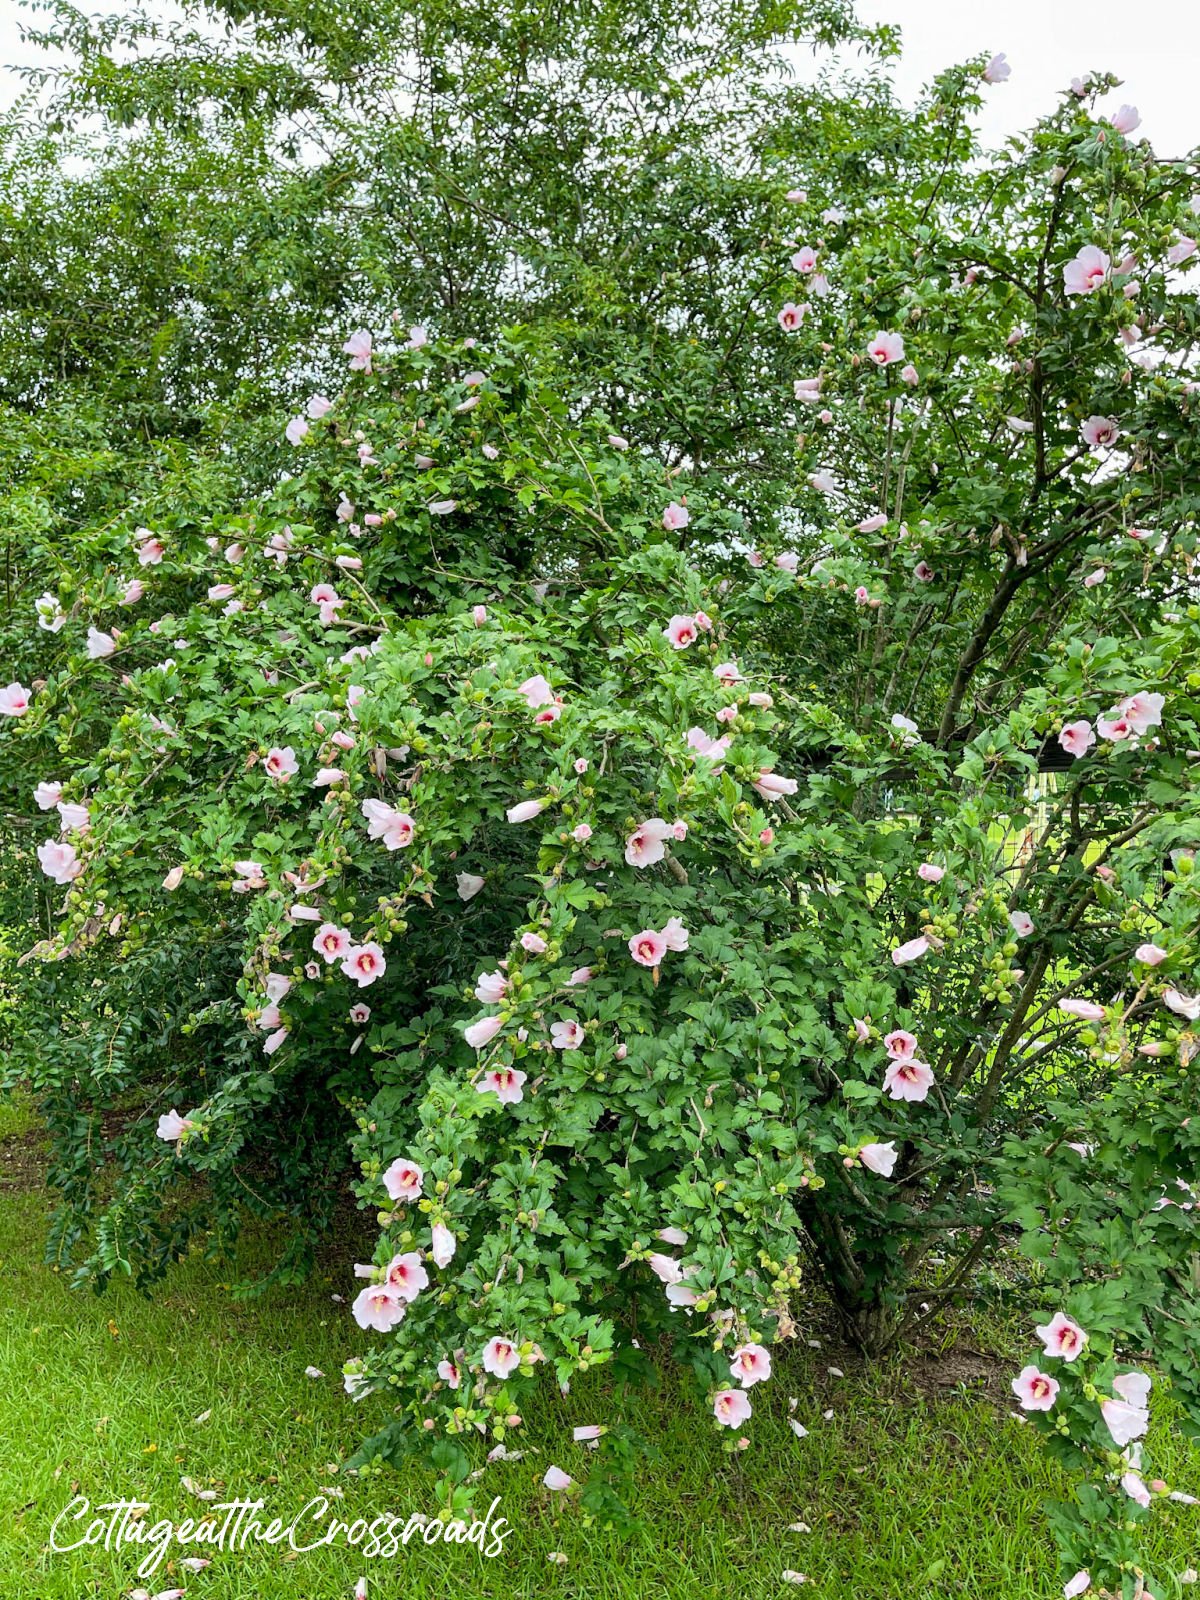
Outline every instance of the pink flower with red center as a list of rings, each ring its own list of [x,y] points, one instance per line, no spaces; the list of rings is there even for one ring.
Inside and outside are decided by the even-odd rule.
[[[662,632],[674,649],[681,650],[690,646],[696,639],[699,631],[696,626],[694,617],[676,613]]]
[[[626,842],[624,856],[627,863],[641,869],[656,864],[665,858],[665,842],[673,836],[670,825],[661,818],[654,817],[642,822]]]
[[[1038,1325],[1034,1331],[1043,1343],[1045,1355],[1073,1362],[1082,1352],[1088,1340],[1088,1336],[1080,1326],[1060,1311],[1046,1325]]]
[[[1053,1408],[1060,1386],[1055,1379],[1043,1373],[1035,1366],[1031,1364],[1024,1367],[1016,1378],[1012,1380],[1011,1387],[1023,1410],[1047,1412]]]
[[[1066,263],[1063,269],[1064,289],[1067,295],[1091,294],[1105,282],[1111,270],[1111,258],[1097,246],[1089,245],[1082,248],[1072,260]]]
[[[800,330],[809,307],[805,305],[799,305],[790,301],[784,304],[777,315],[777,321],[785,333],[792,333]]]
[[[749,1419],[752,1414],[751,1402],[747,1394],[741,1389],[726,1389],[716,1393],[713,1398],[713,1412],[718,1424],[724,1427],[737,1427]]]
[[[485,1371],[504,1381],[520,1364],[520,1355],[517,1346],[511,1341],[499,1336],[495,1336],[486,1343],[482,1353],[482,1365]]]
[[[289,747],[272,747],[268,750],[263,766],[267,775],[276,781],[286,783],[299,770],[294,748]]]
[[[642,966],[655,969],[660,965],[667,950],[667,945],[662,933],[647,929],[633,936],[627,943],[632,959]]]
[[[1114,443],[1121,433],[1115,418],[1093,415],[1082,424],[1081,435],[1084,442],[1093,450],[1102,449]]]
[[[372,985],[386,971],[386,962],[382,947],[376,942],[372,941],[359,946],[351,946],[345,954],[341,969],[344,975],[362,987]]]
[[[368,798],[361,802],[361,811],[368,823],[368,834],[370,838],[380,840],[388,851],[407,848],[412,842],[415,830],[415,822],[411,815],[374,798]]]
[[[934,570],[924,561],[919,561],[913,570],[913,575],[919,581],[924,583],[933,582],[935,575]]]
[[[437,1375],[450,1389],[458,1390],[461,1380],[461,1372],[456,1363],[451,1358],[445,1358],[437,1364]]]
[[[677,531],[687,527],[690,521],[690,514],[685,504],[678,502],[670,502],[664,511],[661,519],[663,528],[668,531]]]
[[[477,1086],[479,1093],[494,1093],[501,1105],[515,1104],[523,1101],[523,1086],[527,1079],[527,1074],[523,1071],[510,1067],[499,1067],[487,1071]]]
[[[1065,751],[1077,759],[1085,755],[1096,742],[1096,735],[1089,721],[1081,719],[1065,725],[1058,734],[1058,742]]]
[[[420,1197],[423,1191],[423,1170],[418,1164],[407,1158],[397,1158],[384,1172],[382,1182],[389,1196],[398,1202],[411,1203]]]
[[[798,273],[807,275],[816,269],[817,254],[814,248],[807,246],[803,246],[793,255],[791,263],[794,270]]]
[[[1014,933],[1020,938],[1030,937],[1034,930],[1033,920],[1028,913],[1017,910],[1010,913],[1008,919]]]
[[[371,1007],[361,1002],[352,1006],[349,1011],[349,1020],[357,1025],[363,1025],[369,1020],[371,1013]]]
[[[1124,699],[1116,709],[1119,716],[1127,722],[1134,733],[1140,736],[1145,734],[1153,727],[1161,725],[1164,695],[1156,693],[1139,692]]]
[[[914,1055],[917,1048],[917,1038],[905,1029],[895,1029],[884,1036],[883,1042],[890,1057],[894,1059],[904,1059]]]
[[[312,949],[328,963],[343,960],[354,943],[349,930],[339,928],[334,924],[327,922],[321,925],[313,939]]]
[[[895,1058],[889,1064],[883,1080],[883,1086],[893,1100],[920,1103],[926,1099],[934,1082],[934,1074],[927,1064],[913,1057]]]
[[[771,1375],[771,1359],[768,1350],[760,1344],[751,1342],[741,1346],[734,1351],[730,1367],[731,1376],[745,1388],[750,1388],[755,1384],[769,1379]]]
[[[403,1299],[410,1302],[429,1284],[428,1275],[418,1252],[413,1251],[395,1255],[386,1267],[385,1282]]]
[[[407,1302],[388,1284],[372,1284],[365,1287],[353,1302],[352,1311],[357,1324],[365,1330],[388,1332],[402,1321],[407,1311]]]
[[[165,545],[157,538],[150,536],[145,539],[136,547],[139,564],[143,566],[155,565],[161,563],[165,555]]]
[[[867,347],[867,356],[878,366],[883,367],[904,359],[904,344],[902,336],[895,332],[878,331]]]
[[[17,682],[13,682],[0,689],[0,715],[13,716],[20,716],[26,713],[31,702],[32,692]]]
[[[554,1049],[563,1050],[579,1050],[585,1041],[584,1027],[575,1019],[569,1018],[553,1022],[551,1029],[551,1042]]]

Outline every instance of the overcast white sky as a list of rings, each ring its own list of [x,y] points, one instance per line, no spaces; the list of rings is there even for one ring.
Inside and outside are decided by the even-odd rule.
[[[1200,67],[1200,3],[1196,0],[1006,0],[995,6],[964,0],[859,0],[859,13],[865,20],[898,22],[904,32],[905,52],[894,72],[903,97],[910,98],[938,70],[979,51],[1005,52],[1013,69],[1011,79],[990,89],[982,129],[990,142],[1030,124],[1072,78],[1093,71],[1112,71],[1124,78],[1124,86],[1111,104],[1126,100],[1138,106],[1143,119],[1142,133],[1162,155],[1179,156],[1200,142],[1200,100],[1196,85]],[[37,55],[20,42],[20,22],[32,15],[13,0],[0,0],[0,64],[31,63]],[[0,74],[0,105],[10,104],[20,85],[11,73]],[[83,10],[108,11],[108,0],[83,0]]]

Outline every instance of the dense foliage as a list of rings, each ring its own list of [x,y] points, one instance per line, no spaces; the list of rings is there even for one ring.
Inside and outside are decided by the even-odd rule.
[[[1165,162],[1093,103],[1111,81],[1080,84],[1027,138],[984,160],[969,133],[980,66],[946,74],[911,125],[879,98],[876,158],[739,145],[718,186],[746,215],[705,304],[656,306],[643,285],[601,340],[590,312],[573,332],[538,309],[506,328],[483,310],[345,322],[332,344],[349,376],[328,382],[330,351],[281,352],[275,380],[295,387],[283,470],[264,441],[245,454],[163,433],[124,484],[104,445],[38,443],[41,401],[23,393],[22,536],[9,561],[13,683],[2,704],[16,884],[39,862],[42,883],[24,908],[13,1070],[34,1081],[56,1139],[57,1249],[100,1283],[119,1270],[148,1283],[196,1239],[229,1237],[246,1211],[297,1220],[282,1274],[301,1270],[351,1149],[358,1193],[381,1227],[354,1313],[381,1336],[346,1387],[387,1412],[367,1459],[427,1448],[452,1479],[466,1476],[465,1435],[504,1444],[543,1362],[561,1383],[602,1362],[636,1378],[647,1340],[671,1339],[737,1450],[772,1355],[825,1293],[862,1346],[882,1351],[963,1294],[1022,1292],[1044,1345],[1013,1387],[1059,1457],[1089,1480],[1057,1519],[1069,1591],[1168,1592],[1137,1564],[1137,1526],[1171,1492],[1142,1457],[1151,1377],[1200,1421],[1194,1369],[1197,1038],[1200,612],[1197,602],[1196,162]],[[584,1495],[610,1511],[607,1469],[629,1446],[615,1431]],[[722,367],[704,305],[737,325],[736,366]],[[704,236],[692,191],[678,247]],[[1001,1248],[1020,1236],[1020,1284]]]

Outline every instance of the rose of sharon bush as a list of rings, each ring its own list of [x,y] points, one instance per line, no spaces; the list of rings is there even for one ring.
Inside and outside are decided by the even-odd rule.
[[[830,1294],[851,1337],[879,1351],[969,1291],[1015,1225],[1039,1270],[1038,1350],[1014,1381],[1015,1398],[1088,1484],[1059,1524],[1067,1571],[1131,1594],[1140,1582],[1135,1529],[1162,1494],[1141,1455],[1153,1385],[1129,1355],[1148,1351],[1193,1408],[1196,981],[1200,612],[1195,603],[1195,304],[1161,239],[1187,219],[1182,177],[1095,123],[1074,95],[996,173],[977,163],[957,112],[976,95],[977,74],[942,79],[931,108],[952,130],[936,169],[897,170],[859,215],[840,193],[777,201],[779,251],[801,205],[820,245],[821,288],[805,256],[786,304],[756,306],[762,340],[786,340],[797,372],[773,403],[797,442],[794,481],[748,490],[732,462],[685,469],[616,434],[601,405],[565,406],[533,340],[445,341],[349,331],[346,387],[292,428],[293,471],[239,514],[131,511],[77,540],[72,580],[29,573],[32,669],[6,693],[5,754],[22,769],[31,847],[54,894],[24,974],[30,1014],[62,1020],[21,1055],[58,1134],[59,1251],[84,1238],[96,1181],[79,1134],[136,1084],[147,1109],[107,1146],[121,1177],[95,1224],[85,1275],[153,1278],[205,1228],[233,1231],[242,1208],[320,1221],[348,1135],[360,1200],[380,1221],[374,1261],[346,1265],[370,1353],[347,1366],[348,1391],[384,1412],[365,1461],[427,1448],[452,1477],[467,1472],[462,1436],[504,1442],[543,1366],[559,1384],[609,1361],[634,1374],[647,1341],[668,1340],[697,1373],[706,1408],[733,1451],[770,1400],[773,1348],[801,1327],[808,1283]],[[1095,418],[1113,419],[1105,470],[1079,432]],[[277,1273],[304,1267],[311,1225]]]

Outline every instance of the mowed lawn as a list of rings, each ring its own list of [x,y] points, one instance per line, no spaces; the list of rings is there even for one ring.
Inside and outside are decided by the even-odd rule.
[[[368,1561],[340,1547],[293,1556],[264,1546],[214,1558],[198,1575],[166,1563],[149,1580],[136,1577],[138,1552],[49,1552],[50,1525],[73,1496],[150,1501],[147,1520],[196,1518],[204,1506],[179,1480],[219,1491],[219,1499],[263,1498],[269,1514],[289,1518],[323,1488],[333,1488],[341,1519],[436,1511],[432,1477],[414,1469],[356,1481],[341,1465],[384,1414],[375,1400],[354,1408],[343,1394],[339,1366],[364,1338],[331,1294],[353,1289],[347,1269],[250,1304],[233,1301],[223,1272],[198,1260],[185,1264],[152,1302],[122,1288],[102,1298],[74,1292],[40,1261],[48,1199],[36,1180],[39,1147],[18,1135],[20,1118],[0,1109],[0,1594],[34,1600],[69,1600],[184,1587],[193,1600],[336,1600],[366,1574],[371,1598],[576,1596],[590,1600],[746,1600],[797,1593],[782,1572],[804,1572],[809,1595],[894,1600],[925,1594],[1032,1600],[1057,1594],[1059,1582],[1041,1508],[1063,1486],[1002,1400],[1007,1368],[959,1334],[956,1347],[867,1371],[841,1352],[798,1345],[778,1354],[772,1383],[756,1390],[751,1449],[736,1458],[724,1453],[694,1390],[664,1366],[658,1388],[624,1408],[624,1418],[657,1443],[634,1498],[641,1526],[625,1535],[588,1524],[575,1502],[540,1487],[548,1464],[584,1477],[588,1451],[571,1441],[571,1426],[617,1418],[602,1372],[564,1398],[547,1385],[527,1410],[522,1460],[492,1464],[474,1486],[480,1513],[496,1495],[513,1530],[499,1556],[487,1561],[472,1547],[411,1544],[397,1559]],[[1173,1507],[1157,1535],[1164,1565],[1175,1574],[1200,1563],[1200,1508]],[[1151,1444],[1173,1486],[1200,1494],[1200,1453]],[[798,1440],[788,1426],[790,1396],[808,1434]]]

